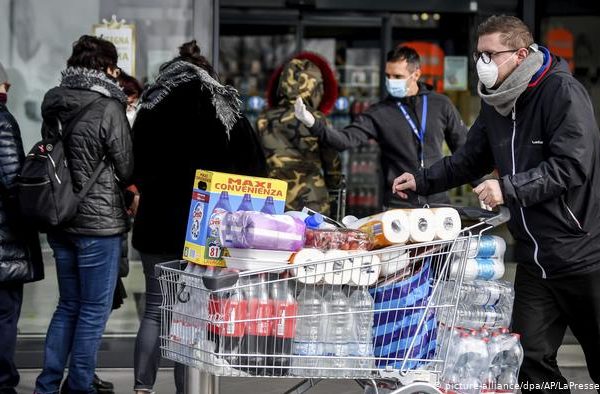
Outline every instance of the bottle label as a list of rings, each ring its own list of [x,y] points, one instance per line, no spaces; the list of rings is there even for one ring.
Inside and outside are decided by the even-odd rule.
[[[275,315],[277,319],[274,324],[273,335],[280,338],[294,338],[296,327],[296,320],[295,316],[297,315],[298,307],[297,302],[287,301],[278,301],[274,301],[275,307]]]
[[[257,336],[269,336],[271,329],[272,320],[265,320],[272,317],[273,317],[273,305],[271,300],[260,300],[255,298],[248,300],[248,314],[247,319],[252,319],[246,325],[246,330],[248,335]]]
[[[227,299],[222,299],[219,303],[219,310],[222,320],[218,325],[218,333],[221,335],[235,337],[240,337],[244,335],[245,329],[245,322],[239,322],[246,319],[247,301],[241,300],[242,301]]]

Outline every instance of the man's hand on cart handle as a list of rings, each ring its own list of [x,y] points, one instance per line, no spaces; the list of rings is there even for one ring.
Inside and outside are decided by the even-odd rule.
[[[397,194],[400,198],[404,199],[408,199],[408,194],[402,191],[409,190],[416,192],[416,183],[414,175],[410,173],[405,173],[394,179],[392,190],[393,193]]]
[[[483,182],[473,189],[474,193],[478,195],[479,200],[489,207],[494,208],[497,206],[505,204],[504,203],[501,187],[498,180],[491,179],[493,180],[487,180]]]
[[[301,97],[297,97],[294,107],[295,111],[295,117],[308,128],[312,127],[315,123],[315,119],[313,115],[307,110],[305,105]]]

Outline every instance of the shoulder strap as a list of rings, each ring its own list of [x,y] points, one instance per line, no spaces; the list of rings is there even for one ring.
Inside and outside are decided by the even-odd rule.
[[[98,165],[88,180],[83,186],[78,195],[80,199],[83,199],[87,194],[93,185],[96,181],[102,171],[106,168],[106,164],[105,157],[103,157]]]

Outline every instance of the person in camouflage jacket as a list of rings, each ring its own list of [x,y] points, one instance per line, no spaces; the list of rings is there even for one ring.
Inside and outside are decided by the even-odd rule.
[[[308,128],[294,117],[294,102],[299,96],[312,109],[315,116],[326,121],[325,114],[331,111],[337,97],[337,84],[332,71],[325,60],[316,54],[304,52],[297,55],[276,71],[270,81],[268,91],[269,108],[261,113],[257,121],[257,129],[267,158],[269,177],[284,180],[288,183],[286,210],[301,210],[304,206],[328,215],[330,210],[328,190],[340,187],[342,178],[340,155],[334,150],[320,145],[317,137],[312,136]]]

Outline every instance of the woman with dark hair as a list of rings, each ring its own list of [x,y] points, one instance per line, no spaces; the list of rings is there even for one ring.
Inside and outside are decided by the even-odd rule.
[[[161,318],[159,307],[162,301],[161,290],[154,271],[156,263],[180,259],[183,251],[190,199],[196,170],[200,169],[259,176],[266,175],[266,163],[255,132],[240,112],[241,103],[237,92],[233,87],[221,85],[212,67],[202,55],[195,40],[182,45],[176,58],[161,66],[157,80],[144,91],[133,131],[135,142],[134,155],[135,159],[134,182],[140,193],[140,201],[133,232],[133,245],[140,251],[146,282],[146,308],[137,337],[134,361],[135,384],[134,389],[138,393],[152,392],[160,359],[159,338]],[[175,374],[177,393],[183,393],[183,367],[176,363]]]
[[[59,302],[48,329],[45,346],[44,367],[36,382],[36,394],[57,393],[68,361],[68,376],[60,392],[67,393],[95,393],[92,383],[96,364],[97,353],[111,308],[119,267],[122,234],[128,230],[128,217],[121,186],[127,183],[133,172],[132,147],[129,127],[125,114],[126,97],[116,82],[119,73],[116,49],[112,43],[97,37],[83,36],[73,44],[72,54],[62,75],[61,84],[46,93],[42,106],[43,123],[42,132],[44,139],[56,135],[61,124],[65,134],[63,138],[70,166],[74,190],[79,192],[97,168],[100,172],[96,181],[79,204],[76,216],[67,224],[48,231],[48,240],[55,256],[59,291]]]
[[[121,72],[118,78],[119,83],[127,97],[127,105],[126,114],[131,127],[133,123],[137,114],[139,101],[143,90],[142,86],[138,80],[134,77],[124,72]]]

